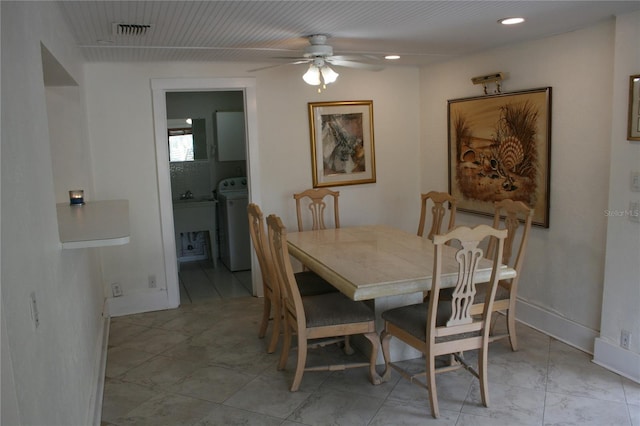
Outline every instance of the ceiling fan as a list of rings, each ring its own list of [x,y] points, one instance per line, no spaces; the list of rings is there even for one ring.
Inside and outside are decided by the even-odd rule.
[[[339,74],[332,69],[329,65],[376,71],[383,70],[383,66],[356,61],[361,58],[354,56],[333,55],[333,46],[327,44],[328,35],[324,34],[316,34],[307,37],[310,45],[305,47],[302,57],[296,58],[281,58],[284,59],[292,59],[293,61],[283,64],[277,64],[250,70],[251,72],[286,65],[309,64],[309,68],[303,76],[304,81],[311,85],[318,85],[323,84],[324,88],[328,84],[335,82]]]

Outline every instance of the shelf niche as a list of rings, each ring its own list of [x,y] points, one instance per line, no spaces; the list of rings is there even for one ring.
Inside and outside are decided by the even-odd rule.
[[[121,245],[127,244],[130,240],[129,221],[129,207],[128,200],[112,200],[108,201],[99,201],[87,202],[82,205],[71,205],[67,203],[60,203],[56,205],[57,211],[59,234],[63,249],[72,249]]]

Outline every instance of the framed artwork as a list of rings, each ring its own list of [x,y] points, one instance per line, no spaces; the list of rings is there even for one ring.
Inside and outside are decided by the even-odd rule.
[[[308,104],[310,127],[313,188],[370,183],[376,182],[373,119],[373,102],[369,100],[361,101],[318,102]]]
[[[449,192],[458,199],[458,210],[490,216],[494,214],[493,202],[506,199],[523,202],[534,209],[533,225],[549,228],[550,167],[551,120],[551,87],[486,96],[448,100]]]
[[[628,122],[628,127],[627,140],[636,141],[640,141],[640,75],[631,75],[629,82],[629,99]]]

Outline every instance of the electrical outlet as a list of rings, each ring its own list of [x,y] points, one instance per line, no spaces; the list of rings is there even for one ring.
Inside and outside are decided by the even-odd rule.
[[[630,342],[631,334],[629,331],[625,330],[621,330],[620,345],[623,349],[625,349],[629,350],[630,348]]]
[[[635,222],[640,223],[640,201],[632,201],[630,202],[629,213],[629,219],[633,222]]]
[[[634,192],[640,192],[640,171],[633,171],[631,175],[631,191]]]
[[[112,283],[111,285],[112,289],[112,293],[113,297],[118,297],[123,296],[123,292],[121,287],[119,283]]]
[[[151,288],[155,288],[157,287],[156,276],[154,275],[149,275],[148,278],[148,287]]]
[[[35,291],[30,292],[30,310],[32,319],[34,323],[35,328],[38,328],[39,324],[39,315],[36,298]]]

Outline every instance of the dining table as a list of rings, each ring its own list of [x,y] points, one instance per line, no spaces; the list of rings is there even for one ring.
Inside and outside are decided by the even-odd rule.
[[[357,301],[374,299],[382,297],[421,293],[431,290],[434,262],[434,245],[430,239],[385,225],[360,226],[287,233],[288,253],[326,280],[351,299]],[[441,287],[455,287],[458,273],[458,264],[455,259],[456,247],[445,246],[443,251]],[[491,261],[483,258],[476,273],[476,283],[489,282],[492,270]],[[500,269],[500,279],[509,279],[516,276],[515,270],[503,265]]]
[[[365,301],[375,310],[378,328],[382,329],[383,321],[380,316],[385,310],[400,306],[422,302],[425,292],[431,290],[434,264],[435,246],[431,240],[388,225],[367,225],[295,232],[287,232],[287,242],[289,254],[310,270],[322,277],[344,294],[355,301]],[[458,276],[458,264],[455,258],[457,249],[453,246],[444,246],[442,261],[441,288],[455,287]],[[416,358],[422,354],[398,342],[399,346],[392,348],[392,357],[395,361]],[[487,259],[481,259],[475,277],[476,283],[489,282],[492,271],[492,262]],[[516,271],[512,268],[502,265],[499,272],[499,279],[509,279],[516,276]]]

